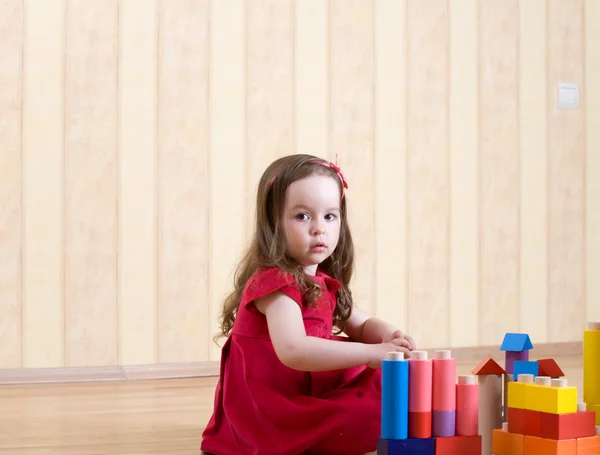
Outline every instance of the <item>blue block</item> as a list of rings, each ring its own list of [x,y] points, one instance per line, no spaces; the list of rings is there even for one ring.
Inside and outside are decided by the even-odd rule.
[[[531,361],[515,360],[513,368],[513,377],[516,382],[519,374],[531,374],[538,377],[539,365],[537,361]]]
[[[378,442],[377,455],[435,455],[435,438],[418,439],[414,438],[400,440],[380,438]]]
[[[409,364],[407,359],[402,358],[400,359],[385,359],[382,363],[381,430],[381,437],[384,439],[391,439],[400,440],[408,438],[408,392]]]
[[[501,351],[513,351],[518,352],[533,349],[533,345],[528,334],[522,333],[506,333],[500,348]]]

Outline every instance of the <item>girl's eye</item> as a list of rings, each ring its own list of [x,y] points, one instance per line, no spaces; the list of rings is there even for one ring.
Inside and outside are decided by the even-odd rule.
[[[332,221],[335,220],[337,218],[335,214],[329,214],[325,216],[328,221]]]
[[[296,219],[301,220],[305,220],[309,217],[304,213],[301,213],[296,215]]]

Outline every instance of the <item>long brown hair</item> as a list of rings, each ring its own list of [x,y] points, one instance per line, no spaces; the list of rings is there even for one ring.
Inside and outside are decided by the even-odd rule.
[[[234,290],[225,298],[221,315],[221,331],[214,339],[228,336],[233,326],[246,282],[260,268],[276,267],[293,275],[303,295],[307,305],[312,305],[322,291],[319,286],[305,275],[303,267],[286,254],[281,218],[285,207],[286,192],[291,183],[315,174],[332,176],[340,185],[340,232],[338,244],[333,253],[319,266],[320,270],[341,283],[341,287],[337,293],[337,302],[333,317],[333,322],[337,332],[341,332],[344,324],[351,315],[353,302],[349,284],[354,270],[354,247],[347,219],[346,196],[341,197],[343,189],[339,177],[331,167],[322,165],[329,163],[319,157],[305,154],[296,154],[277,159],[267,167],[259,182],[256,199],[256,216],[254,233],[250,244],[237,266],[234,278]]]

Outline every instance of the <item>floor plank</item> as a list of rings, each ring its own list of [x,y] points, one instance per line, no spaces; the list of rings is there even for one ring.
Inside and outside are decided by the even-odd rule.
[[[30,455],[198,455],[202,430],[211,414],[216,378],[186,379],[31,385],[8,385],[0,387],[0,455]],[[556,359],[566,375],[570,385],[578,386],[580,400],[582,393],[582,359],[578,357],[560,357]],[[457,374],[469,373],[478,362],[458,364]]]

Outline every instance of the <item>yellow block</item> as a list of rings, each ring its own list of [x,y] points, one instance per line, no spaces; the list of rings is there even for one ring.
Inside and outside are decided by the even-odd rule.
[[[588,406],[595,405],[600,405],[600,330],[585,330],[583,340],[583,400]]]
[[[596,425],[599,426],[600,426],[600,405],[587,405],[587,410],[590,411],[595,411],[596,415]]]
[[[554,414],[559,414],[576,413],[578,408],[577,404],[578,400],[577,393],[577,388],[572,386],[562,387],[545,386],[535,384],[530,386],[526,402],[526,409],[536,411]]]
[[[531,389],[533,386],[533,384],[524,383],[516,381],[508,382],[507,392],[508,398],[507,403],[508,407],[520,409],[527,409],[528,404],[527,400],[531,393]]]

